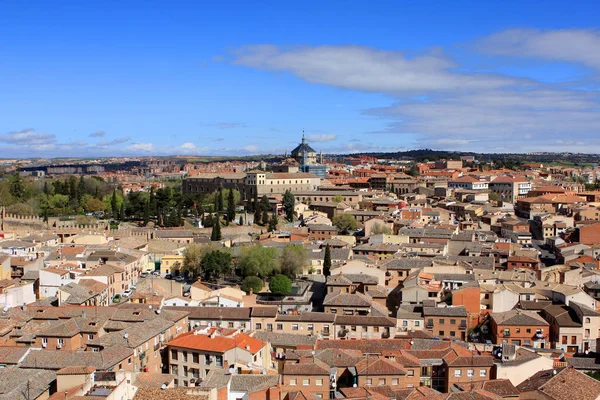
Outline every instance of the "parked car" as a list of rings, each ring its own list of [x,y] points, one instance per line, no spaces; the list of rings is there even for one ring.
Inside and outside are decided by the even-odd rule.
[[[166,274],[165,277],[165,279],[172,279],[172,277],[173,279],[172,274]]]
[[[160,275],[160,271],[154,271],[151,273],[155,276],[159,276]]]
[[[127,298],[131,296],[132,292],[132,290],[130,289],[126,289],[123,293],[123,297],[127,297]]]
[[[181,276],[177,276],[175,279],[176,282],[183,282],[185,281],[185,277]]]
[[[118,293],[114,295],[112,301],[114,303],[120,303],[121,299],[121,294]]]
[[[140,278],[146,278],[148,275],[148,273],[144,272],[143,272],[140,274]]]

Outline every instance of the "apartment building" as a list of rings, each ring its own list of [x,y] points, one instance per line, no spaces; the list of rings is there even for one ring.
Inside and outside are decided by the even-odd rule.
[[[239,373],[245,371],[266,372],[271,364],[271,357],[267,343],[242,333],[235,329],[213,328],[201,330],[196,330],[178,336],[167,343],[167,352],[169,369],[170,373],[177,376],[176,385],[185,386],[203,379],[213,370],[218,371],[224,368]]]

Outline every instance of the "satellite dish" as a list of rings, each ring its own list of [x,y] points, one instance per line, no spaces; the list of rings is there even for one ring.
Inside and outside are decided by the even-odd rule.
[[[167,389],[167,385],[163,383],[161,387],[162,390],[166,390]]]
[[[126,333],[122,336],[126,339],[128,339],[129,335],[130,334]]]

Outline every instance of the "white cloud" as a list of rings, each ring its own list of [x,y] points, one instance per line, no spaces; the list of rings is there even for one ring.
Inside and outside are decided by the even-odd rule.
[[[4,142],[6,144],[12,144],[22,146],[47,145],[56,143],[56,135],[53,134],[36,132],[34,129],[29,128],[19,131],[15,131],[0,135],[0,142]]]
[[[257,145],[245,145],[247,146],[243,146],[242,149],[249,153],[254,153],[258,152],[259,148]]]
[[[596,30],[570,29],[556,30],[521,29],[511,29],[493,34],[475,42],[474,50],[487,54],[520,57],[537,57],[552,60],[582,64],[600,70],[600,32]]]
[[[153,143],[147,142],[149,143],[133,143],[129,145],[126,149],[130,151],[135,152],[148,153],[153,151],[154,147]]]
[[[457,64],[447,57],[433,53],[423,54],[410,57],[399,51],[387,51],[357,46],[339,46],[299,47],[286,50],[270,45],[245,46],[236,52],[232,63],[270,71],[287,71],[309,82],[323,84],[361,91],[391,93],[423,91],[445,91],[494,88],[524,84],[528,80],[506,77],[492,74],[456,72]]]
[[[333,141],[337,139],[337,135],[335,134],[313,134],[311,135],[307,135],[307,140],[313,142],[326,142]]]

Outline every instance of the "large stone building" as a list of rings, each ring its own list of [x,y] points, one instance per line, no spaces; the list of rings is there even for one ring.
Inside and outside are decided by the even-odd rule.
[[[303,192],[316,190],[320,184],[321,179],[315,175],[310,173],[275,173],[260,171],[253,171],[241,173],[207,173],[199,174],[184,180],[183,185],[183,193],[204,193],[209,194],[217,191],[220,187],[226,189],[235,189],[240,192],[242,200],[249,200],[253,198],[256,193],[260,198],[262,195],[281,194],[288,190],[295,192]]]
[[[322,155],[320,160],[317,159],[317,153],[307,142],[303,134],[301,143],[291,152],[292,157],[300,164],[300,171],[314,174],[319,177],[325,179],[326,175],[326,166],[318,161],[322,161]]]

